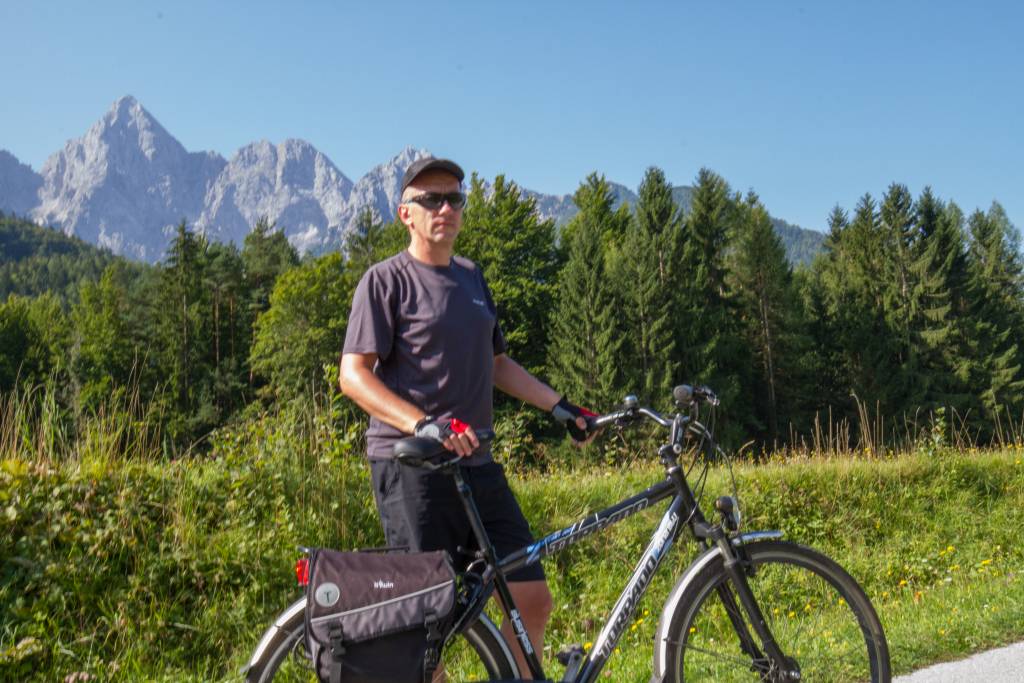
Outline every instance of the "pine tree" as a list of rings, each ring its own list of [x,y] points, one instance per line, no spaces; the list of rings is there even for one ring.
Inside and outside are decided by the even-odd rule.
[[[507,181],[503,175],[497,175],[488,195],[483,181],[475,174],[471,177],[468,203],[464,211],[463,226],[456,244],[456,252],[471,259],[481,267],[497,307],[501,327],[509,348],[509,355],[533,373],[541,373],[544,369],[550,322],[549,307],[556,291],[556,276],[561,263],[555,244],[555,226],[553,220],[543,220],[538,216],[535,199],[525,195],[514,182]]]
[[[682,220],[680,211],[672,197],[672,189],[661,170],[649,168],[640,186],[637,206],[614,259],[613,276],[624,314],[625,327],[623,375],[636,384],[625,389],[639,395],[643,402],[648,403],[667,400],[677,379],[676,343],[674,337],[673,292],[677,284]]]
[[[922,370],[928,377],[927,385],[929,389],[922,407],[947,406],[963,416],[976,407],[970,396],[971,361],[972,353],[970,345],[976,335],[967,305],[968,294],[966,245],[961,216],[950,210],[926,187],[917,202],[917,222],[919,237],[912,272],[915,283],[914,298],[920,308],[921,324],[919,329]]]
[[[162,365],[173,402],[167,429],[171,437],[180,441],[189,441],[206,431],[214,423],[212,390],[208,381],[210,374],[206,350],[210,348],[212,337],[210,294],[204,284],[205,261],[208,244],[205,238],[190,231],[183,220],[178,226],[161,270],[158,297],[155,312],[158,362]]]
[[[283,232],[277,228],[276,223],[270,221],[264,216],[258,219],[252,231],[246,235],[241,252],[246,289],[248,290],[248,303],[251,313],[251,321],[268,307],[270,293],[276,280],[280,275],[298,264],[298,256],[296,251],[288,242]]]
[[[736,218],[736,209],[727,184],[721,177],[707,169],[701,169],[695,185],[690,211],[685,221],[680,279],[674,310],[679,312],[676,322],[676,338],[680,345],[679,362],[683,375],[691,381],[710,385],[718,394],[724,405],[723,414],[736,418],[718,434],[738,438],[742,421],[751,421],[752,412],[742,390],[744,383],[744,374],[750,366],[748,351],[740,335],[737,310],[727,279],[725,258],[731,230]]]
[[[397,218],[389,224],[383,223],[371,207],[364,207],[358,212],[354,229],[346,235],[343,250],[346,256],[345,267],[346,277],[353,289],[370,266],[400,252],[408,245],[409,239],[408,228]]]
[[[1022,267],[1018,249],[1016,232],[999,205],[995,203],[987,214],[975,210],[968,221],[972,238],[968,255],[972,298],[971,306],[978,334],[977,376],[975,380],[991,423],[1002,409],[1011,410],[1015,415],[1024,402],[1021,397],[1024,390],[1023,360],[1020,341],[1024,336]]]
[[[921,345],[920,333],[924,324],[921,318],[919,303],[913,295],[918,291],[913,264],[919,241],[915,207],[911,194],[904,184],[894,183],[889,186],[880,208],[880,225],[884,239],[883,259],[884,273],[882,282],[884,314],[887,326],[893,335],[890,361],[893,373],[889,380],[888,401],[891,408],[903,410],[917,408],[925,402],[929,392],[929,384],[932,378],[921,366],[918,350]]]
[[[735,293],[745,336],[758,370],[753,380],[753,394],[758,415],[765,428],[763,435],[771,443],[780,438],[779,421],[780,415],[793,419],[797,396],[794,392],[800,381],[796,358],[801,357],[809,345],[799,343],[799,330],[803,327],[793,281],[792,270],[786,258],[785,248],[775,231],[768,212],[752,191],[740,206],[740,218],[737,222],[736,240],[731,257],[730,280]]]
[[[568,260],[560,274],[556,298],[552,312],[548,367],[553,385],[577,403],[599,409],[621,399],[619,365],[622,361],[622,337],[613,293],[607,279],[602,237],[621,230],[619,214],[612,209],[613,198],[605,179],[592,173],[576,192],[574,199],[580,211],[566,227]]]

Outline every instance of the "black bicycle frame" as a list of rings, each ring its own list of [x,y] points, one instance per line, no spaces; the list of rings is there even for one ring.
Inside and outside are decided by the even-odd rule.
[[[545,678],[540,660],[533,648],[509,590],[506,575],[556,553],[667,498],[673,499],[590,652],[585,658],[573,683],[593,683],[614,650],[652,579],[684,525],[704,521],[692,493],[679,467],[675,465],[669,469],[665,480],[617,504],[582,519],[498,560],[487,536],[468,487],[456,471],[456,484],[473,528],[489,567],[497,569],[492,578],[533,677],[538,680]]]

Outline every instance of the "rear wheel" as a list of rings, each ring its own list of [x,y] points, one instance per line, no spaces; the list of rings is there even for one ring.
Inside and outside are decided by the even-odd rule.
[[[721,556],[708,564],[693,580],[681,598],[670,622],[665,662],[666,681],[746,681],[810,681],[886,683],[891,680],[889,654],[881,623],[867,596],[853,578],[835,562],[814,550],[792,543],[771,541],[751,544],[745,547],[754,568],[747,580],[771,632],[788,661],[785,667],[777,667],[765,654],[765,648],[756,635],[728,579]],[[742,644],[734,623],[742,622],[752,641]]]
[[[518,678],[518,670],[498,628],[483,614],[464,633],[447,644],[441,657],[449,683],[461,682],[509,680]],[[287,682],[292,683],[312,683],[318,681],[304,646],[304,599],[294,604],[279,617],[257,661],[252,663],[246,674],[247,683]],[[436,681],[444,680],[438,674]]]

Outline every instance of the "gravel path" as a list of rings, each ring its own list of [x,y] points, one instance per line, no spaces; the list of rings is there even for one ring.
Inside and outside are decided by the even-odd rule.
[[[1019,683],[1024,680],[1024,642],[980,653],[963,660],[935,665],[908,675],[895,678],[893,683],[959,683],[963,682],[1006,683]]]

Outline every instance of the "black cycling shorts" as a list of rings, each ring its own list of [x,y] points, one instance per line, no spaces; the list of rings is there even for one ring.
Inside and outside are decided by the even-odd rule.
[[[474,551],[478,546],[462,503],[457,494],[453,476],[401,464],[391,459],[370,460],[374,494],[388,546],[407,546],[412,550],[447,550],[455,561],[457,569],[464,568],[472,558],[458,553],[458,546]],[[480,466],[461,466],[462,475],[469,485],[487,533],[495,547],[499,559],[533,542],[529,526],[509,486],[502,466],[494,461]],[[507,576],[508,581],[531,581],[545,579],[543,567],[538,561]]]

